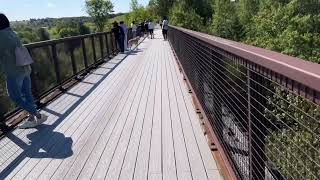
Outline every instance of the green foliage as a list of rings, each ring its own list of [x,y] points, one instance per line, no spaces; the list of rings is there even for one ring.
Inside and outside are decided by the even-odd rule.
[[[157,17],[154,11],[151,9],[149,8],[154,8],[153,6],[149,6],[145,7],[141,5],[138,4],[136,0],[132,0],[131,5],[131,12],[125,16],[125,20],[126,24],[130,25],[132,21],[136,21],[134,22],[139,23],[146,21],[144,20],[155,19],[157,18]]]
[[[239,10],[239,17],[241,24],[247,26],[251,24],[252,23],[252,19],[257,13],[259,9],[259,4],[260,0],[242,0],[240,1]]]
[[[266,117],[271,121],[273,126],[269,130],[270,134],[267,138],[267,145],[266,150],[270,165],[274,168],[279,170],[286,179],[315,179],[316,177],[320,177],[320,152],[319,154],[320,144],[319,138],[320,130],[320,124],[318,120],[320,119],[320,107],[298,96],[291,93],[276,85],[273,85],[273,90],[274,94],[269,94],[268,105],[268,109],[266,109]]]
[[[87,12],[93,19],[95,24],[96,24],[97,28],[98,31],[101,32],[104,30],[104,27],[107,21],[108,15],[113,11],[113,7],[114,7],[111,1],[109,0],[86,0],[85,3],[86,8]]]
[[[91,32],[90,28],[84,24],[83,23],[79,23],[78,26],[79,34],[81,35],[90,34]]]
[[[50,36],[48,32],[45,28],[40,28],[38,31],[39,40],[42,41],[50,40]]]
[[[259,13],[253,18],[253,22],[249,31],[246,42],[254,45],[273,50],[286,54],[308,60],[315,62],[320,63],[320,37],[320,29],[316,27],[320,27],[320,16],[313,8],[309,11],[304,7],[315,7],[319,6],[319,1],[308,1],[296,0],[275,2],[271,0],[266,0],[263,4]]]
[[[212,27],[211,32],[215,35],[220,37],[229,39],[237,41],[241,40],[243,37],[243,27],[240,23],[239,17],[236,13],[236,6],[235,2],[231,2],[230,0],[215,0],[214,11],[215,12],[213,16]]]
[[[171,20],[170,18],[170,22],[174,25],[190,29],[195,30],[201,30],[201,24],[202,20],[200,16],[197,14],[196,14],[195,10],[185,7],[187,6],[183,3],[176,3],[173,8],[170,14]]]

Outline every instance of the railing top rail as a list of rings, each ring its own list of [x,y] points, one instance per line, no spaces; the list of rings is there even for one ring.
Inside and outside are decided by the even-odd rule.
[[[98,32],[100,33],[95,33],[83,35],[69,37],[56,39],[44,41],[37,42],[33,43],[25,44],[25,47],[30,48],[36,48],[48,45],[56,44],[68,41],[76,40],[90,37],[94,36],[108,34],[112,32]]]
[[[173,26],[169,26],[171,27],[207,43],[238,56],[280,74],[290,78],[291,79],[301,83],[315,90],[320,91],[320,64],[318,64],[301,59],[293,57],[272,51],[261,48],[256,47],[233,41],[213,36],[207,34]]]

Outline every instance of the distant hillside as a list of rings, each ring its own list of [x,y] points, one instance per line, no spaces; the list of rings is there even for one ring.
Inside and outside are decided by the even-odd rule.
[[[67,22],[80,23],[92,23],[93,21],[91,17],[86,16],[82,16],[80,17],[73,17],[55,18],[47,18],[33,19],[21,21],[12,21],[11,23],[14,28],[19,28],[20,26],[24,26],[41,27],[48,27],[50,28],[55,26],[60,22],[64,22],[69,23]],[[109,19],[117,19],[119,16],[120,18],[120,19],[125,16],[125,13],[116,13],[118,14],[113,14],[109,15]]]

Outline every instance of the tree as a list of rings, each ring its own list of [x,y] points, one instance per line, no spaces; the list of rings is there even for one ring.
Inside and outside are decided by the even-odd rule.
[[[264,48],[280,52],[285,54],[320,63],[320,28],[320,19],[319,10],[313,7],[319,7],[319,2],[310,0],[279,0],[275,1],[271,0],[265,0],[261,7],[261,9],[257,15],[253,18],[252,27],[249,31],[246,40],[247,43]]]
[[[41,28],[38,30],[39,40],[42,41],[50,40],[50,36],[47,30],[45,29],[47,28]]]
[[[201,17],[197,14],[196,13],[194,9],[190,8],[188,8],[186,4],[183,2],[177,2],[173,7],[170,14],[170,20],[172,24],[178,26],[194,30],[201,30],[201,21],[202,21]]]
[[[229,39],[237,41],[241,40],[243,37],[243,28],[241,24],[238,16],[236,12],[237,8],[237,2],[232,1],[228,0],[214,0],[214,12],[211,32],[215,35],[220,37]]]
[[[86,0],[85,3],[86,9],[88,14],[93,18],[95,24],[96,24],[98,32],[102,32],[104,29],[105,23],[106,25],[108,15],[113,11],[113,7],[114,7],[111,1],[109,0]]]
[[[242,25],[247,26],[251,24],[252,20],[252,19],[259,11],[259,0],[241,0],[240,2],[239,15],[240,21]]]
[[[130,4],[131,11],[133,12],[138,10],[139,6],[138,1],[136,0],[132,0]]]
[[[172,7],[173,7],[174,3],[178,1],[179,0],[157,0],[157,14],[161,17],[168,16]]]
[[[84,26],[84,22],[83,24],[82,22],[78,24],[78,30],[80,35],[90,34],[91,33],[90,28],[85,25]]]

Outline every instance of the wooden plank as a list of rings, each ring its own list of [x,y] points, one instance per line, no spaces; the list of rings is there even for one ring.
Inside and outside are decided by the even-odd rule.
[[[196,139],[193,133],[193,131],[192,126],[190,122],[190,118],[188,114],[188,109],[186,108],[182,92],[179,81],[183,81],[178,76],[178,75],[175,71],[177,67],[174,63],[174,59],[171,59],[170,64],[170,66],[171,72],[174,78],[174,86],[176,94],[177,101],[179,105],[178,107],[180,115],[182,122],[183,132],[185,137],[188,155],[190,163],[192,176],[195,180],[197,179],[202,180],[208,179],[206,171],[198,148]]]
[[[79,159],[76,159],[79,161],[76,161],[69,171],[69,173],[63,178],[68,179],[73,179],[78,178],[78,175],[82,172],[80,172],[85,165],[85,164],[91,163],[87,162],[88,159],[91,155],[92,159],[96,159],[95,163],[91,161],[92,164],[91,165],[91,169],[87,169],[87,172],[83,175],[87,176],[86,179],[90,178],[95,168],[94,165],[99,162],[98,161],[102,154],[109,137],[112,135],[112,131],[110,130],[111,126],[109,123],[108,127],[106,127],[100,131],[104,131],[96,134],[101,134],[99,138],[95,138],[91,136],[88,142],[85,147],[87,148],[87,150],[83,150],[81,154],[78,155]],[[112,117],[117,115],[114,114],[120,114],[122,109],[122,108],[117,107],[117,110],[113,113],[109,113],[111,117],[104,117],[104,119],[110,119],[110,121],[114,120],[115,122],[116,118],[112,118]],[[132,85],[135,84],[139,84],[135,81],[132,81]],[[128,95],[133,94],[135,90],[134,89],[132,93],[129,92]],[[90,172],[92,173],[88,173],[88,170],[92,171]],[[139,80],[139,78],[136,79]],[[125,88],[128,89],[130,88]],[[115,126],[114,124],[113,127]]]
[[[105,145],[106,142],[107,144],[107,140],[106,138],[102,138],[101,143],[97,143],[99,144],[95,147],[95,149],[90,156],[82,170],[80,175],[79,175],[78,179],[89,179],[92,175],[95,169],[95,167],[98,162],[100,158],[100,156],[103,152]]]
[[[163,161],[163,179],[177,179],[177,173],[174,146],[172,123],[171,114],[174,112],[171,112],[171,108],[169,100],[168,78],[169,78],[167,74],[168,74],[167,70],[169,69],[168,62],[166,54],[168,53],[166,50],[163,42],[159,42],[160,50],[161,48],[161,53],[160,57],[162,65],[162,91],[161,95],[162,99],[162,141],[163,147],[162,145]],[[177,152],[175,153],[179,153],[181,152]]]
[[[71,113],[71,117],[73,113],[74,115],[75,113],[76,112],[80,109],[83,108],[87,108],[84,106],[81,107],[80,105],[80,107]],[[68,122],[69,121],[64,121],[64,122]],[[96,94],[99,95],[99,93]],[[89,95],[90,98],[91,95]],[[88,99],[86,100],[90,99],[89,97]],[[81,111],[82,110],[78,111],[81,112]],[[69,118],[65,119],[67,120]],[[72,121],[71,124],[73,124]],[[103,89],[102,87],[101,89]],[[50,140],[49,142],[51,142]],[[94,94],[94,93],[93,92],[93,94]],[[85,104],[85,101],[84,102]],[[89,108],[89,110],[90,110],[90,109]],[[70,116],[69,115],[69,117],[70,117]]]
[[[142,71],[137,79],[141,79],[140,80],[135,82],[134,87],[135,90],[133,92],[128,94],[128,98],[123,101],[120,108],[118,108],[118,112],[114,118],[118,121],[113,128],[112,133],[108,134],[108,138],[107,143],[97,165],[92,177],[90,178],[95,179],[104,179],[112,159],[112,156],[116,148],[119,139],[122,133],[124,128],[126,125],[126,118],[130,112],[132,105],[136,98],[136,93],[141,82],[142,82],[142,78],[145,73],[147,73]]]
[[[151,130],[151,125],[152,119],[148,119],[147,110],[148,109],[152,110],[153,104],[149,103],[154,101],[154,97],[150,94],[154,94],[154,90],[156,79],[156,74],[154,73],[156,68],[156,64],[154,60],[154,58],[152,62],[152,67],[150,77],[151,78],[149,83],[148,84],[148,89],[144,94],[142,97],[141,101],[141,105],[139,110],[137,114],[137,125],[134,129],[132,133],[132,136],[130,140],[126,154],[126,156],[123,162],[119,179],[133,179],[134,174],[135,166],[137,162],[138,152],[140,147],[139,146],[141,142],[141,138],[145,133],[147,128],[145,127],[150,127]],[[146,60],[151,59],[152,55],[153,54],[148,51],[146,56]],[[145,160],[146,164],[148,163],[147,159]],[[145,177],[147,177],[147,173],[145,173]],[[146,168],[147,170],[147,166],[145,166]],[[151,112],[152,114],[152,111],[148,111]]]
[[[159,64],[155,61],[155,67],[153,70],[153,74],[154,74],[150,91],[148,98],[147,108],[146,111],[145,116],[145,120],[142,132],[140,141],[139,146],[136,163],[134,169],[134,174],[133,179],[138,180],[146,180],[148,177],[149,154],[150,150],[150,144],[152,131],[155,101],[156,84],[158,80],[158,75],[159,67],[158,69]]]
[[[154,53],[154,57],[156,60],[158,64],[157,77],[155,97],[154,113],[153,118],[153,125],[152,129],[150,153],[149,166],[148,173],[151,174],[162,174],[162,124],[161,120],[162,116],[162,109],[161,105],[162,101],[161,95],[162,87],[162,69],[163,69],[160,57],[159,51],[155,51]]]
[[[190,119],[189,119],[191,123],[193,130],[194,135],[197,141],[197,143],[200,153],[203,162],[207,173],[210,180],[211,178],[212,180],[212,176],[209,176],[209,171],[212,172],[209,170],[216,170],[218,169],[207,142],[204,135],[199,121],[199,117],[198,117],[194,108],[192,104],[192,98],[189,93],[188,95],[188,90],[183,81],[182,80],[183,78],[178,69],[176,65],[175,68],[175,72],[177,77],[180,78],[180,85],[181,89],[188,112]],[[167,59],[172,59],[174,63],[174,57],[173,53],[170,53],[170,58]],[[215,178],[221,178],[221,176],[217,177]]]
[[[171,66],[170,62],[168,62],[170,60],[168,55],[167,53],[165,59],[167,59],[167,67],[166,69],[168,78],[168,88],[170,103],[171,114],[174,144],[174,146],[176,154],[176,159],[177,175],[179,180],[185,180],[192,179],[190,165],[189,158],[187,152],[186,142],[182,127],[182,125],[179,111],[178,106],[179,106],[176,98],[176,94],[174,86],[173,78],[174,78],[171,72],[170,66]]]
[[[13,142],[8,137],[4,137],[6,138],[1,139],[0,154],[1,152],[0,170],[2,171],[3,167],[6,167],[10,162],[9,160],[19,155],[19,153],[23,152],[23,149]],[[48,109],[52,109],[53,111],[61,113],[62,111],[63,110],[68,108],[72,102],[73,101],[70,101],[71,96],[67,94],[64,94],[52,103],[47,106]],[[29,144],[29,140],[26,135],[29,134],[33,133],[37,130],[35,129],[25,129],[27,130],[21,129],[17,129],[10,133],[10,136],[14,136],[18,138],[22,141]],[[55,121],[58,117],[57,117],[53,114],[41,111],[44,113],[49,116],[47,122],[46,120],[46,124],[49,124]],[[82,88],[82,85],[74,87],[69,91]]]
[[[80,140],[78,144],[75,145],[74,149],[80,148],[79,149],[77,153],[81,150],[87,140],[91,135],[99,124],[99,121],[102,120],[102,116],[107,109],[102,109],[101,111],[95,112],[90,111],[92,112],[89,113],[93,114],[86,119],[91,119],[93,118],[93,122],[91,121],[90,126],[83,126],[89,131],[84,131],[83,133],[79,132],[76,137],[77,140],[79,135]],[[65,169],[65,167],[70,167],[72,164],[75,156],[69,159],[63,160],[53,160],[55,161],[49,164],[53,166],[51,167],[58,167],[58,169],[54,172],[53,176],[51,173],[53,173],[49,171],[48,176],[49,174],[52,179],[58,179],[62,177],[67,173],[68,169]],[[118,101],[120,101],[116,99],[113,103],[113,100],[102,99],[102,100],[98,98],[99,102],[103,102],[108,104],[112,107],[116,106]],[[114,88],[115,94],[120,94],[115,97],[117,98],[121,95],[123,94],[118,92],[121,92],[121,89],[117,88]],[[123,88],[126,87],[124,83],[127,79],[118,81],[122,86]],[[110,106],[102,105],[102,108],[108,107]],[[104,97],[109,98],[107,97],[109,96],[105,95],[101,97]],[[124,77],[128,77],[123,74],[122,75]],[[95,116],[95,114],[97,115],[99,116]]]
[[[8,135],[17,140],[22,141],[26,143],[23,147],[19,147],[15,150],[17,150],[14,155],[13,154],[10,160],[12,161],[8,161],[2,164],[2,168],[1,176],[7,176],[7,174],[13,171],[19,170],[16,166],[15,160],[17,163],[17,159],[27,150],[28,146],[33,146],[32,145],[33,143],[30,145],[29,141],[27,134],[31,134],[36,133],[34,132],[41,133],[45,131],[42,129],[48,129],[48,127],[43,128],[43,125],[39,132],[37,132],[37,129],[17,130],[14,131],[19,131],[24,132],[19,134],[19,137],[14,134],[10,134]],[[57,105],[57,108],[52,107],[52,105],[47,106],[54,109],[54,111],[60,112],[64,110],[66,108],[74,101],[70,101],[70,95],[65,95],[64,99],[63,100],[65,101],[58,101],[64,104]],[[57,120],[59,118],[58,117],[52,114],[46,113],[48,112],[42,112],[50,117],[48,119],[45,124],[49,124]],[[10,142],[13,144],[16,142]],[[15,167],[15,170],[11,169]],[[32,140],[37,140],[35,139],[34,139]]]
[[[153,69],[153,65],[152,60],[148,60],[148,58],[144,57],[143,56],[143,60],[146,61],[150,63],[147,69],[146,68],[147,74],[146,78],[145,76],[144,84],[141,84],[137,93],[137,97],[133,103],[130,112],[126,118],[127,118],[127,123],[120,138],[118,143],[117,148],[113,156],[112,162],[111,162],[106,176],[105,179],[118,179],[120,174],[122,163],[123,162],[131,135],[132,134],[133,126],[135,126],[137,114],[139,110],[139,107],[142,99],[142,95],[150,88],[146,86],[147,82],[150,82],[151,74]]]

